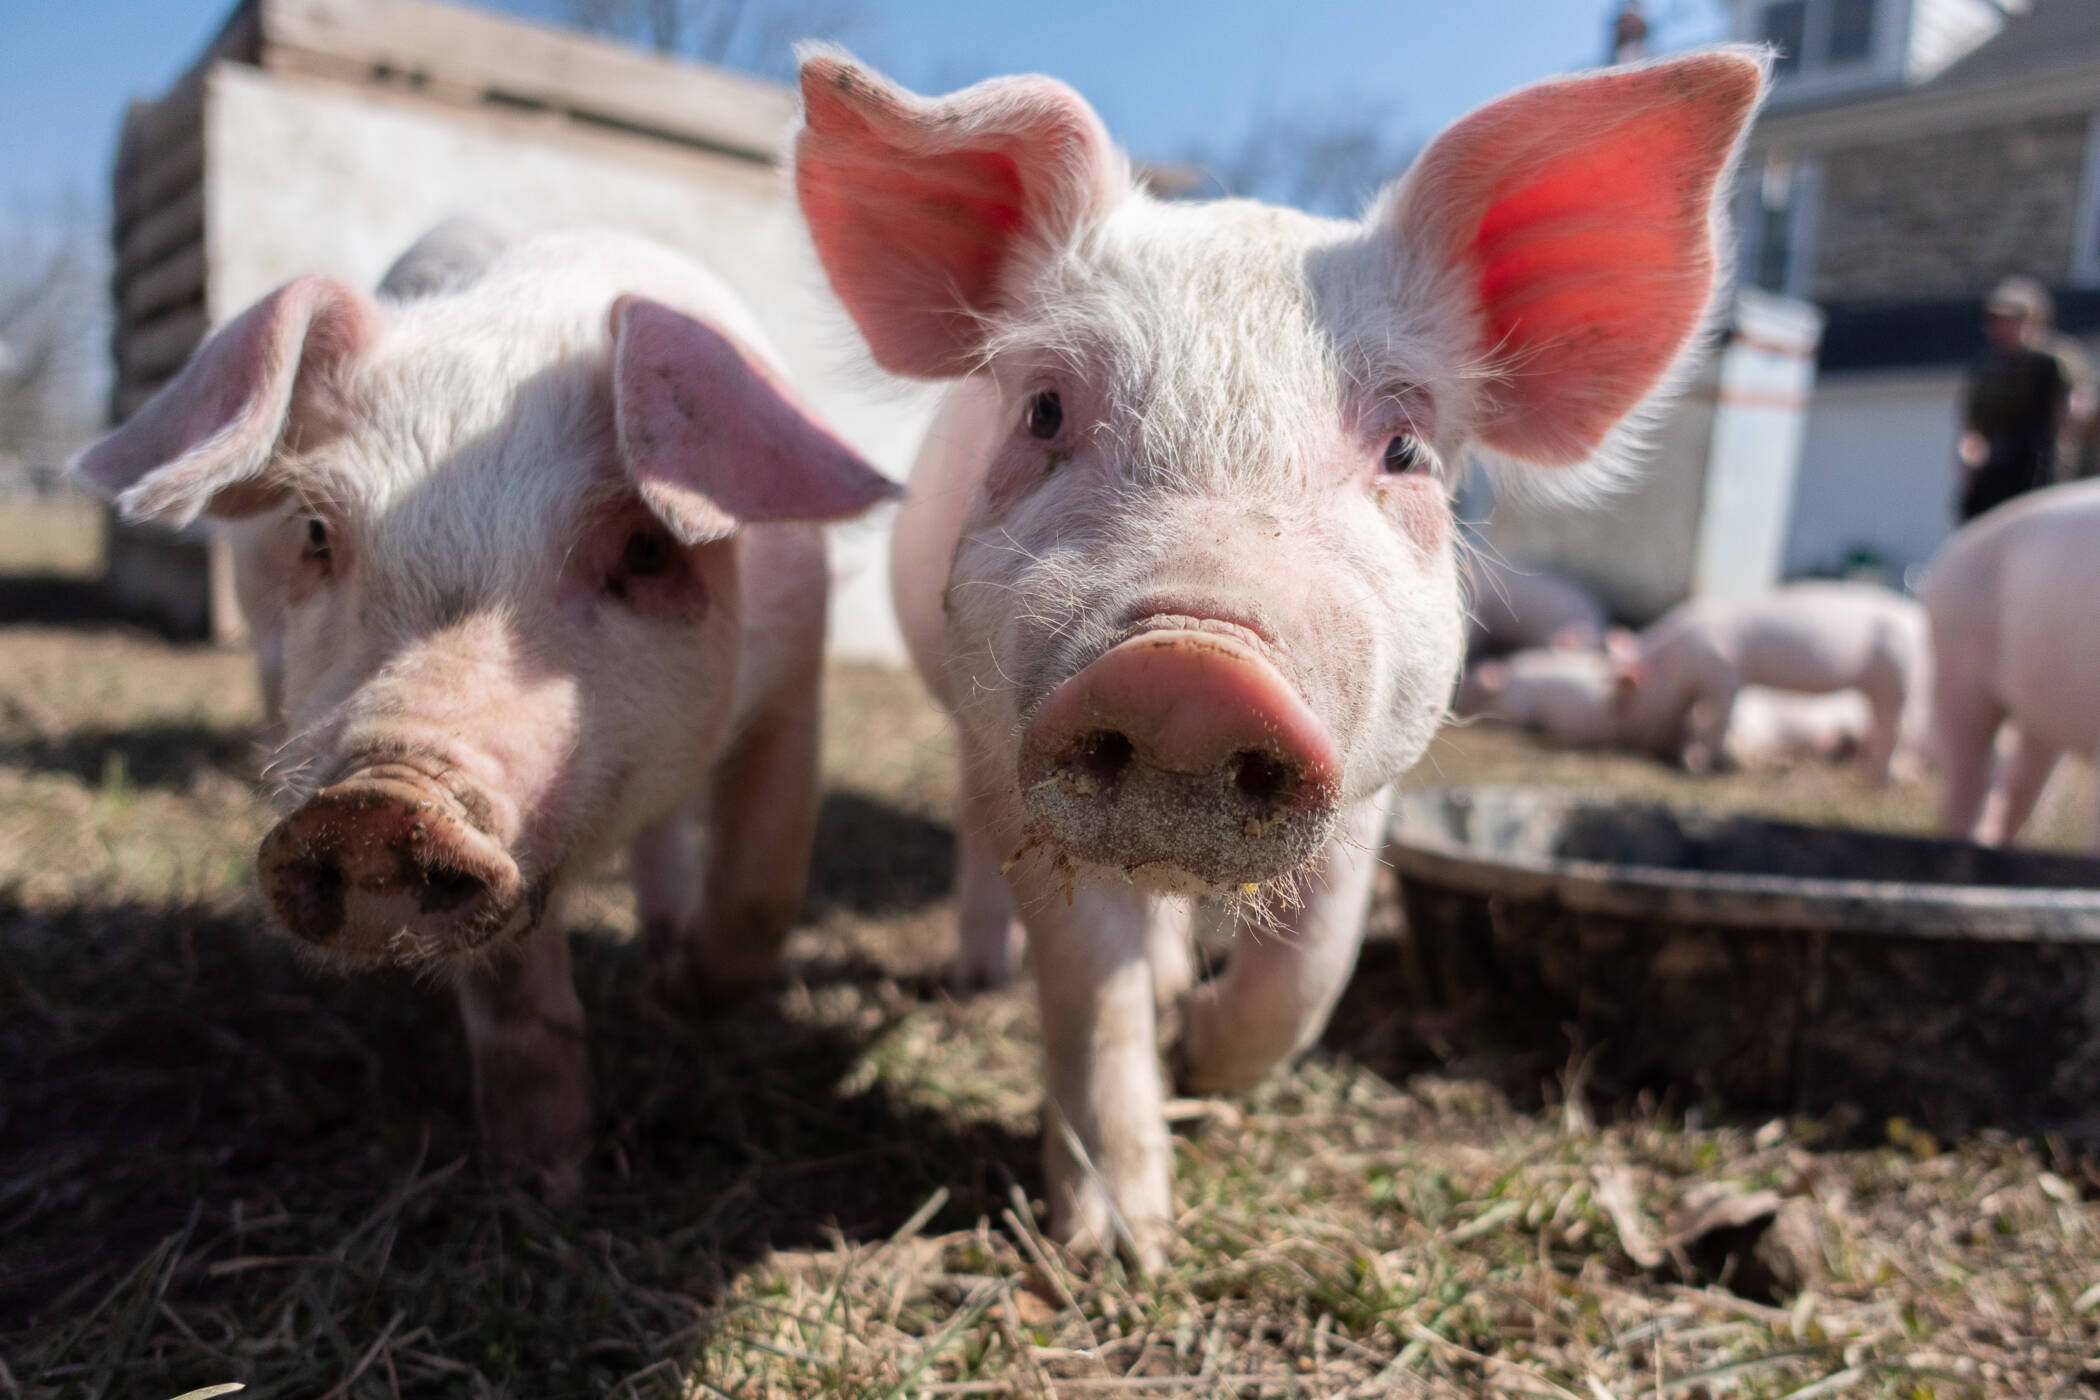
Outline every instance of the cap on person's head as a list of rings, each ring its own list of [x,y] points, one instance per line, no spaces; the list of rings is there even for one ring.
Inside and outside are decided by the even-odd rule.
[[[2053,312],[2051,300],[2046,290],[2036,280],[2023,276],[2015,275],[2004,278],[1995,286],[1985,303],[1985,314],[2046,322]]]

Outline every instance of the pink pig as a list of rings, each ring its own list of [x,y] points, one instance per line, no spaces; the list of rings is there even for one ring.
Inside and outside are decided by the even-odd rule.
[[[576,1190],[590,1137],[587,1055],[556,898],[573,878],[632,842],[640,910],[656,961],[682,985],[732,991],[763,977],[801,904],[815,813],[817,692],[826,600],[824,541],[813,522],[853,515],[893,491],[794,398],[748,311],[707,271],[664,249],[615,234],[548,236],[466,257],[457,229],[439,231],[400,263],[377,299],[323,276],[290,282],[217,332],[151,402],[72,465],[129,518],[181,524],[204,514],[240,522],[239,582],[259,649],[289,812],[261,844],[259,883],[278,921],[302,944],[338,959],[444,968],[457,983],[485,1137],[497,1160],[535,1172],[553,1196]],[[705,875],[690,866],[689,811],[715,811]]]
[[[1737,692],[1748,683],[1812,695],[1855,690],[1867,701],[1873,720],[1859,762],[1870,782],[1885,783],[1904,739],[1923,731],[1931,669],[1931,650],[1921,605],[1888,589],[1862,583],[1813,581],[1789,585],[1745,604],[1696,601],[1678,606],[1640,635],[1637,656],[1626,672],[1626,692],[1621,699],[1625,739],[1631,746],[1682,759],[1697,770],[1723,759]]]
[[[2093,599],[2100,594],[2100,481],[2085,481],[2031,493],[1977,518],[1948,541],[1929,568],[1923,592],[1937,658],[1933,713],[1935,754],[1942,768],[1941,819],[1945,833],[1996,844],[2018,835],[2061,753],[2100,755],[2100,629],[2096,629]],[[1994,785],[1991,779],[2002,726],[2013,728]]]
[[[1449,128],[1360,222],[1336,222],[1252,202],[1160,203],[1134,190],[1127,164],[1083,99],[1046,77],[1000,78],[935,101],[910,94],[840,54],[806,59],[795,184],[825,270],[881,365],[904,375],[956,381],[923,449],[894,538],[894,598],[915,663],[956,721],[962,762],[957,889],[966,961],[981,977],[1005,976],[1017,914],[1034,964],[1046,1043],[1045,1172],[1057,1237],[1160,1259],[1173,1215],[1158,1038],[1160,1004],[1183,1029],[1173,1056],[1185,1085],[1198,1093],[1246,1088],[1316,1038],[1355,961],[1392,782],[1419,758],[1443,717],[1465,641],[1446,465],[1474,446],[1516,462],[1570,469],[1614,454],[1624,418],[1671,377],[1709,311],[1718,250],[1715,192],[1761,91],[1759,58],[1727,50],[1531,86]],[[1193,987],[1186,929],[1195,895],[1219,896],[1247,930],[1222,977]]]

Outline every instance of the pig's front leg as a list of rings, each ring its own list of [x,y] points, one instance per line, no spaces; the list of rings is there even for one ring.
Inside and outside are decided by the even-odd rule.
[[[2002,845],[2014,840],[2031,815],[2041,794],[2059,759],[2058,751],[2015,726],[2009,727],[2009,749],[1997,762],[1995,776],[1974,838],[1985,845]]]
[[[1223,975],[1193,988],[1183,1002],[1184,1032],[1177,1056],[1182,1087],[1194,1093],[1237,1093],[1252,1088],[1276,1066],[1306,1049],[1320,1034],[1355,965],[1387,822],[1389,793],[1383,792],[1348,812],[1307,878],[1302,904],[1287,913],[1281,929],[1253,930],[1243,919]]]
[[[630,848],[630,874],[635,887],[637,915],[643,941],[653,965],[661,968],[665,960],[678,957],[698,914],[702,849],[701,816],[692,803],[673,810],[643,829]]]
[[[733,1004],[767,987],[777,972],[782,946],[804,905],[818,811],[818,693],[813,679],[806,689],[762,715],[723,758],[713,777],[702,902],[683,990],[709,1004]]]
[[[551,911],[519,947],[459,976],[457,990],[473,1068],[475,1106],[487,1152],[498,1167],[528,1173],[551,1202],[567,1200],[580,1190],[592,1132],[590,1077],[583,1010],[573,987],[567,933]]]
[[[1942,834],[1959,839],[1980,840],[1985,834],[1982,827],[1992,774],[1995,744],[2006,714],[1985,686],[1962,675],[1951,665],[1942,665],[1936,675],[1932,713],[1933,747],[1941,770],[1940,815]]]
[[[1008,853],[989,833],[996,828],[996,814],[989,810],[986,795],[994,788],[990,761],[974,757],[967,741],[961,764],[960,793],[957,809],[955,893],[959,931],[957,960],[949,978],[959,992],[1004,986],[1014,977],[1022,935],[1011,892],[1001,868]]]
[[[1163,1263],[1171,1217],[1171,1150],[1163,1114],[1163,1088],[1156,1036],[1154,973],[1148,953],[1154,919],[1174,916],[1166,901],[1126,886],[1086,885],[1069,892],[1058,876],[1031,863],[1028,874],[1016,870],[1014,891],[1026,923],[1042,1016],[1047,1091],[1043,1107],[1045,1175],[1055,1237],[1081,1252],[1108,1252],[1121,1239],[1146,1269]]]

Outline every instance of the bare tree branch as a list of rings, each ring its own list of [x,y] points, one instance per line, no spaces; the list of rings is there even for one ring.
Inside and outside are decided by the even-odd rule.
[[[1257,123],[1237,145],[1227,148],[1196,148],[1186,160],[1209,177],[1211,188],[1196,187],[1190,193],[1257,197],[1327,215],[1357,215],[1380,187],[1406,169],[1416,148],[1389,140],[1387,113],[1378,110],[1353,109],[1328,111],[1300,111]]]
[[[50,485],[67,455],[96,430],[108,372],[107,256],[100,215],[80,200],[61,199],[44,208],[24,209],[0,218],[0,493]]]
[[[659,52],[682,55],[779,79],[793,73],[792,43],[805,38],[844,40],[864,22],[863,0],[560,0],[559,11],[570,23],[590,31],[647,45]]]

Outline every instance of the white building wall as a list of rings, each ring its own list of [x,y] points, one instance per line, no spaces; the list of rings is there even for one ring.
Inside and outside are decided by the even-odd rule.
[[[927,390],[885,377],[868,362],[844,312],[831,297],[778,172],[736,158],[598,135],[556,123],[406,101],[324,81],[221,64],[211,75],[206,120],[208,310],[216,325],[293,276],[320,272],[372,287],[396,255],[431,225],[452,214],[479,213],[523,232],[591,224],[610,225],[678,247],[709,265],[751,303],[802,390],[838,431],[894,479],[906,476],[934,402]],[[833,652],[901,663],[905,656],[887,597],[887,513],[834,531]]]
[[[1868,549],[1889,562],[1892,583],[1901,583],[1904,569],[1926,563],[1951,531],[1954,490],[1954,456],[1962,378],[1959,369],[1830,375],[1819,382],[1808,414],[1785,558],[1788,574],[1832,572],[1855,550]]]

